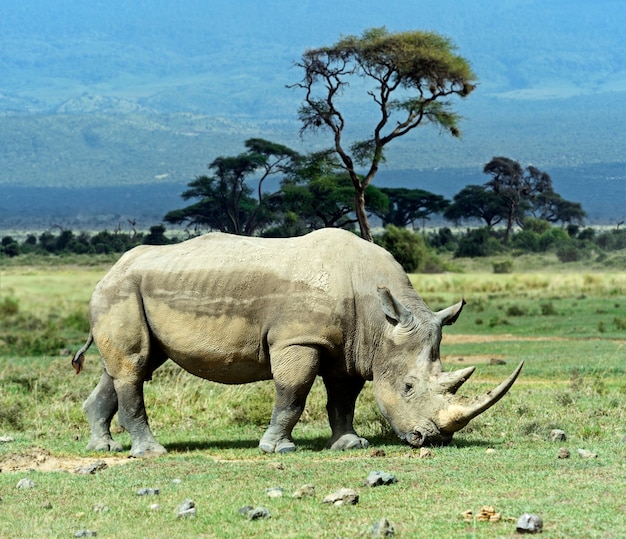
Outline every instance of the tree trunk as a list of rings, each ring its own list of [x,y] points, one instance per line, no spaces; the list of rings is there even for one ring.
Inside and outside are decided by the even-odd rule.
[[[366,211],[365,200],[365,191],[362,187],[361,189],[355,189],[355,210],[360,229],[361,236],[365,241],[373,242],[373,239]]]

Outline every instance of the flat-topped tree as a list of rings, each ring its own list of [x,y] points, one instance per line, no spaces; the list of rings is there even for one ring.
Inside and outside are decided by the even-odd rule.
[[[355,192],[355,208],[362,238],[373,241],[365,207],[365,191],[374,178],[384,157],[384,148],[393,140],[407,134],[420,125],[432,124],[456,137],[460,135],[458,124],[460,118],[453,110],[448,98],[452,96],[466,97],[474,88],[476,78],[467,61],[456,53],[456,48],[449,39],[433,32],[413,31],[390,33],[384,27],[366,30],[361,37],[351,36],[342,37],[336,44],[306,51],[296,65],[304,70],[303,80],[291,86],[305,90],[304,102],[299,111],[299,117],[302,123],[301,132],[326,128],[333,134],[335,150],[352,182]],[[355,77],[363,80],[366,94],[370,97],[377,115],[370,138],[350,143],[346,142],[347,109],[341,97]],[[363,174],[357,173],[357,166],[366,170]]]

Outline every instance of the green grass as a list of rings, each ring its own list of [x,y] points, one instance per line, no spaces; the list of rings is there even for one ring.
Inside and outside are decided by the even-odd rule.
[[[85,450],[89,430],[80,405],[97,382],[100,366],[95,350],[87,357],[85,372],[75,377],[68,358],[49,353],[37,356],[0,349],[0,435],[15,437],[13,442],[0,444],[0,537],[70,537],[80,529],[96,530],[99,537],[369,537],[372,524],[384,516],[393,524],[397,537],[507,537],[515,535],[515,521],[524,511],[541,514],[545,538],[619,538],[626,528],[626,442],[625,330],[615,320],[626,316],[624,273],[572,273],[564,275],[532,272],[497,276],[479,273],[413,277],[418,289],[434,310],[464,297],[469,301],[459,322],[447,330],[442,350],[447,370],[475,364],[478,371],[459,392],[470,397],[496,385],[523,359],[526,363],[522,375],[504,399],[457,434],[451,447],[433,449],[433,458],[419,459],[418,452],[399,443],[379,414],[368,382],[357,404],[356,428],[386,455],[375,459],[371,450],[337,453],[323,450],[329,434],[322,383],[316,381],[304,415],[294,432],[299,451],[285,456],[262,455],[256,447],[272,410],[272,383],[224,387],[192,377],[167,363],[146,386],[147,409],[157,438],[169,449],[168,455],[154,460],[117,459],[106,469],[88,476],[65,472],[38,471],[47,463],[59,462],[69,468],[104,456]],[[89,291],[104,269],[63,268],[58,271],[47,269],[2,270],[0,301],[8,292],[18,300],[20,318],[4,316],[3,336],[26,331],[20,324],[36,318],[53,319],[62,342],[73,348],[85,339],[76,328],[65,328],[66,311],[85,311]],[[361,496],[357,506],[337,507],[320,503],[324,496],[343,487],[355,488]],[[469,508],[476,514],[484,504],[492,506],[505,517],[498,522],[465,522],[460,515]],[[372,470],[388,471],[399,479],[393,486],[370,488],[362,484]],[[266,506],[273,518],[252,523],[236,512],[244,505]],[[175,510],[187,498],[195,501],[198,516],[192,520],[177,520]],[[291,493],[306,482],[316,485],[316,497],[292,500]],[[552,428],[564,429],[569,439],[555,444],[547,438]],[[264,489],[277,486],[285,488],[285,497],[270,500]],[[161,489],[158,497],[138,497],[136,491],[146,486]],[[18,480],[28,476],[37,484],[33,490],[15,489]],[[599,456],[594,459],[580,459],[577,448],[589,449]],[[130,438],[116,427],[116,436],[129,450]],[[570,459],[556,458],[561,445],[571,451]],[[506,365],[490,364],[491,357],[506,361]],[[10,471],[19,458],[23,462],[19,471]],[[108,511],[94,512],[96,504],[104,504]],[[149,509],[156,501],[161,509]],[[497,317],[502,323],[488,323]]]

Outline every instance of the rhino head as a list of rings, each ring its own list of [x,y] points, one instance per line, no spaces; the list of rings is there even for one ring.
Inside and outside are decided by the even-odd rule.
[[[445,445],[451,442],[454,433],[468,424],[470,420],[482,413],[501,399],[514,383],[523,366],[522,361],[507,379],[494,389],[481,396],[468,400],[456,395],[457,391],[469,378],[476,368],[470,367],[452,372],[443,372],[439,351],[443,326],[453,324],[459,316],[464,305],[465,300],[439,312],[432,312],[422,301],[411,310],[395,299],[387,288],[379,288],[381,304],[388,321],[386,339],[382,339],[382,359],[374,364],[373,369],[375,398],[382,413],[402,440],[415,447],[430,445]]]

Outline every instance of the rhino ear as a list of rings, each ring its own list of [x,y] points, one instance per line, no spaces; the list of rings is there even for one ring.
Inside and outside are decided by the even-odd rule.
[[[454,305],[442,310],[435,313],[441,322],[441,325],[451,325],[455,323],[461,313],[463,307],[466,303],[464,299]]]
[[[413,322],[413,313],[408,309],[393,296],[387,287],[378,287],[379,294],[382,308],[385,314],[395,325],[408,326]]]

